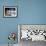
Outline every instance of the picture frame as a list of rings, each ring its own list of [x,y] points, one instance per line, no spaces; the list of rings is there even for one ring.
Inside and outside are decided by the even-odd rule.
[[[3,17],[7,17],[5,18],[9,17],[12,18],[13,17],[17,17],[17,6],[4,6],[3,9]]]
[[[37,41],[46,41],[46,24],[18,24],[18,40],[19,44],[22,40],[26,40]],[[28,34],[28,37],[26,38],[24,37],[25,35],[22,35],[22,31],[27,31],[28,29],[28,33],[27,32],[26,37],[27,35]],[[32,32],[34,33],[31,33]],[[24,33],[23,32],[23,34],[24,34]],[[39,35],[39,36],[38,37],[38,35]],[[36,38],[36,36],[37,36],[37,37]],[[22,38],[22,39],[21,40],[21,38]]]

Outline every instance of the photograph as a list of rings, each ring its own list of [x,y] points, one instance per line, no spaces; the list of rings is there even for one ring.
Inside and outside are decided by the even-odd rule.
[[[25,24],[22,24],[18,25],[18,33],[20,33],[20,37],[19,38],[21,42],[21,40],[25,40],[28,41],[26,40],[37,41],[46,41],[46,25],[37,25]]]
[[[17,7],[15,6],[4,6],[4,17],[17,17]]]

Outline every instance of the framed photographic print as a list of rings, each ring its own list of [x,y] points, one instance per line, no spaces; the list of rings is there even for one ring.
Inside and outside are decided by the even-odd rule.
[[[4,7],[3,10],[4,8],[3,14],[4,12],[4,17],[17,17],[17,7],[15,6],[4,6]]]
[[[18,27],[18,42],[21,42],[23,40],[24,41],[25,40],[38,41],[46,41],[46,24],[19,24]]]

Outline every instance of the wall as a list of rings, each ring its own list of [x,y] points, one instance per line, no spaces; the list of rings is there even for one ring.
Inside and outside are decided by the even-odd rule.
[[[3,18],[3,6],[17,6],[18,4],[18,0],[0,0],[0,44],[7,44],[9,42],[8,38],[8,34],[11,32],[16,32],[16,36],[17,35],[17,31],[18,33],[17,28],[18,18]],[[18,39],[17,37],[15,43],[19,43],[18,42],[17,38]]]
[[[7,44],[8,42],[7,35],[8,37],[9,32],[12,32],[10,31],[15,32],[16,32],[17,35],[18,30],[17,29],[17,25],[20,24],[46,24],[46,0],[0,0],[0,44]],[[18,7],[18,17],[14,18],[3,18],[3,5],[12,6],[12,5],[15,6],[17,5]],[[18,42],[16,39],[16,44]]]
[[[19,7],[19,12],[20,10],[19,15],[20,18],[19,21],[20,19],[19,23],[24,24],[46,24],[46,20],[45,22],[46,16],[46,0],[20,0]]]

